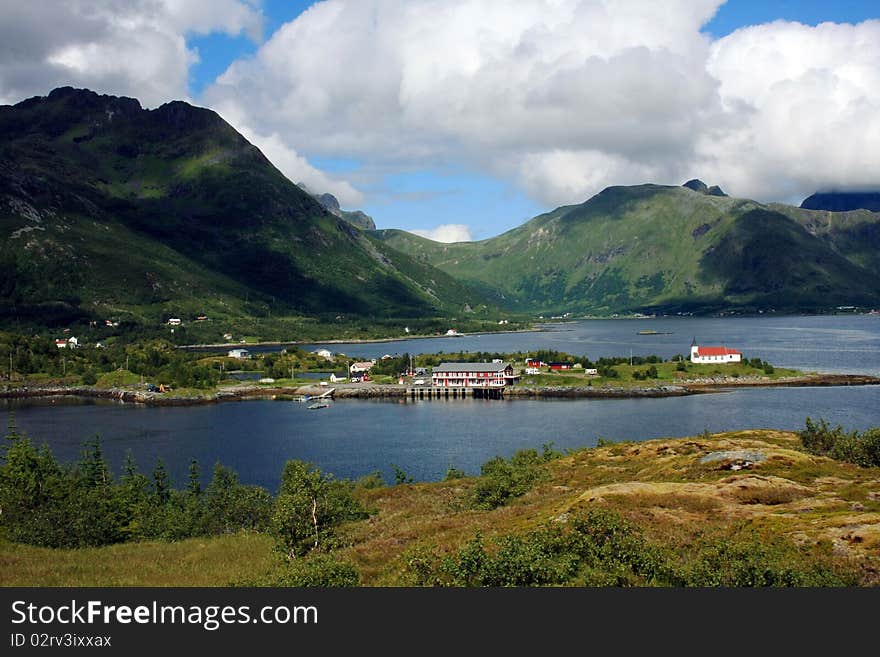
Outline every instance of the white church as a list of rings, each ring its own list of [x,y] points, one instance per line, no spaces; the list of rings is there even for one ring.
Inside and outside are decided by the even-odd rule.
[[[692,363],[699,364],[714,364],[737,363],[742,362],[742,355],[739,351],[722,346],[700,346],[695,343],[691,347],[690,359]]]

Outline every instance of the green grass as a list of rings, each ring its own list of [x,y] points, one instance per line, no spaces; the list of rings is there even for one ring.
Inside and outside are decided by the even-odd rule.
[[[732,382],[739,378],[744,381],[756,377],[773,381],[787,377],[800,376],[805,373],[795,370],[775,367],[773,373],[767,375],[762,369],[739,363],[720,365],[711,365],[686,363],[686,372],[677,371],[677,362],[653,363],[658,375],[656,378],[636,379],[634,373],[644,373],[652,364],[637,365],[631,366],[627,364],[614,365],[613,369],[618,372],[618,378],[584,374],[582,370],[569,370],[557,372],[551,372],[543,368],[540,375],[524,375],[517,385],[521,387],[544,386],[561,386],[580,387],[584,386],[611,387],[648,387],[652,385],[672,385],[711,379],[729,378]]]
[[[190,539],[175,543],[159,542],[127,543],[98,548],[71,550],[53,550],[0,541],[0,586],[189,586],[228,586],[231,582],[257,578],[276,564],[272,539],[266,534],[242,533],[219,537]]]

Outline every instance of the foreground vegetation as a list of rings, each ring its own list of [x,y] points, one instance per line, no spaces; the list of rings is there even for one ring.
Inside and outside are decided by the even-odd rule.
[[[5,585],[291,585],[296,586],[413,585],[465,586],[548,585],[630,586],[844,586],[880,584],[880,479],[879,470],[813,454],[816,442],[834,443],[835,437],[854,435],[810,420],[803,432],[750,431],[633,443],[610,443],[561,455],[549,445],[485,463],[479,477],[468,477],[452,466],[444,482],[415,484],[398,469],[397,485],[387,486],[376,473],[356,482],[334,480],[306,463],[287,462],[277,494],[238,483],[233,473],[218,465],[210,484],[202,491],[193,476],[184,491],[165,488],[160,470],[150,478],[135,474],[141,501],[131,504],[132,476],[125,472],[117,483],[101,465],[99,445],[93,442],[79,464],[54,466],[52,456],[15,433],[8,439],[0,472],[0,495],[4,510],[0,546],[0,580]],[[859,444],[870,446],[877,429],[855,435]]]

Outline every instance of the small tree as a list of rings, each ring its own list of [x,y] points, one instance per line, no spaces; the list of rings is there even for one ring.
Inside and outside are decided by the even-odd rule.
[[[278,547],[290,558],[301,556],[316,548],[332,535],[334,527],[343,521],[367,517],[367,512],[352,496],[352,483],[345,481],[339,481],[323,474],[311,464],[291,459],[285,464],[271,519],[271,529]]]

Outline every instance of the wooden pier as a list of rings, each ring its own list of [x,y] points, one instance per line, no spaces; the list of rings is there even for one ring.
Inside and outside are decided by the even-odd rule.
[[[468,398],[479,399],[503,399],[504,387],[472,387],[452,386],[448,387],[430,386],[409,386],[406,391],[406,397],[413,400],[434,399],[464,399]]]

